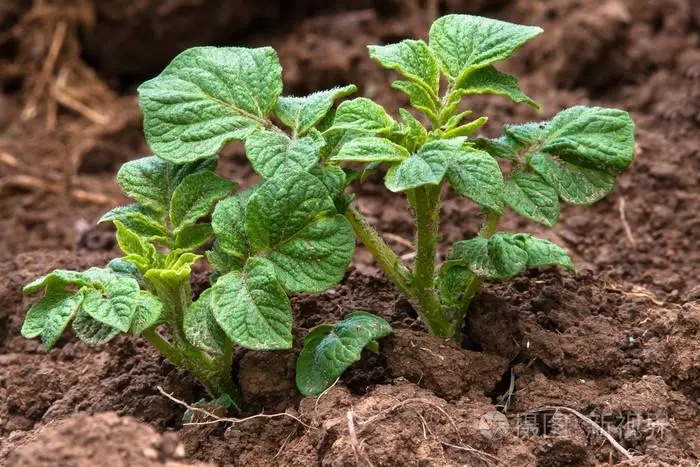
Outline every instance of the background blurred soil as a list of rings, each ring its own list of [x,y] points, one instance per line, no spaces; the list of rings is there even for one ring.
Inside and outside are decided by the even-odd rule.
[[[162,1],[6,0],[0,4],[0,462],[10,465],[94,465],[95,459],[110,459],[110,465],[171,465],[204,462],[225,465],[610,465],[697,465],[700,455],[700,3],[693,0],[462,0],[321,2],[176,0]],[[392,75],[367,58],[365,45],[425,36],[432,20],[448,12],[474,13],[543,27],[546,31],[501,68],[520,75],[522,88],[544,106],[541,115],[498,98],[472,99],[470,108],[491,118],[483,133],[494,137],[503,123],[548,118],[564,107],[582,103],[621,107],[631,112],[637,125],[636,161],[609,197],[590,208],[564,207],[559,225],[551,231],[508,214],[500,229],[530,231],[567,247],[580,273],[533,270],[509,283],[488,285],[477,297],[466,324],[464,346],[459,348],[425,335],[408,303],[396,296],[361,247],[345,282],[323,295],[294,297],[297,351],[305,330],[356,309],[374,310],[390,320],[397,332],[383,342],[380,356],[366,356],[323,397],[302,399],[294,389],[294,352],[274,353],[241,352],[236,363],[245,396],[268,413],[286,412],[298,418],[253,419],[244,423],[181,427],[182,408],[160,394],[158,387],[189,403],[205,395],[196,382],[161,359],[140,341],[125,337],[104,349],[88,349],[69,335],[48,355],[36,344],[18,336],[28,301],[20,296],[21,285],[55,267],[79,269],[104,263],[115,251],[112,229],[93,225],[103,211],[125,202],[113,178],[122,162],[147,154],[133,88],[159,71],[178,51],[196,44],[274,45],[284,66],[285,94],[301,94],[350,82],[394,112],[407,103],[389,87]],[[399,254],[410,257],[411,217],[402,199],[387,192],[378,176],[357,189],[360,210],[385,233]],[[445,191],[441,230],[445,245],[477,234],[478,209]],[[237,145],[225,148],[219,171],[246,184],[256,181]],[[636,458],[628,462],[587,424],[553,406],[574,409],[601,423]],[[507,393],[509,425],[525,430],[496,437],[479,423],[505,401]]]

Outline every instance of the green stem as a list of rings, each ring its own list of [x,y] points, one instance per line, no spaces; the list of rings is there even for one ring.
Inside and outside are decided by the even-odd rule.
[[[448,318],[443,311],[436,289],[436,260],[438,241],[440,186],[435,187],[420,187],[413,190],[412,195],[416,219],[416,246],[417,250],[413,273],[412,289],[419,306],[417,310],[427,327],[429,332],[440,337],[450,337],[451,326]]]
[[[352,226],[355,233],[372,255],[380,268],[408,299],[412,298],[412,293],[410,285],[411,281],[411,276],[410,272],[378,233],[354,207],[351,207],[346,211],[345,216]]]

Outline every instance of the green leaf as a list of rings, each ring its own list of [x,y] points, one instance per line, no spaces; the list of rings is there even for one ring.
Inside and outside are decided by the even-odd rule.
[[[168,232],[160,219],[160,215],[156,212],[138,203],[117,207],[107,212],[99,219],[98,223],[119,221],[130,231],[141,237],[154,241],[160,240],[165,241],[168,236]]]
[[[90,346],[101,346],[107,343],[119,335],[122,331],[95,320],[83,310],[81,308],[72,323],[72,327],[77,337]]]
[[[343,320],[333,326],[329,325],[321,325],[312,329],[306,337],[297,362],[296,377],[296,383],[299,390],[305,396],[319,395],[334,383],[337,378],[354,362],[360,360],[362,350],[373,342],[391,333],[391,327],[384,319],[366,312],[359,311],[351,313]]]
[[[141,290],[139,293],[136,312],[131,325],[131,332],[135,335],[140,335],[145,331],[161,323],[162,318],[165,312],[165,304],[155,296],[149,292]]]
[[[428,137],[428,133],[425,127],[408,111],[403,108],[399,110],[408,131],[407,136],[411,149],[419,147],[424,145]]]
[[[455,307],[459,306],[461,300],[465,290],[466,282],[472,274],[468,267],[464,265],[464,262],[459,260],[450,260],[444,262],[439,269],[438,278],[438,285],[441,297],[441,302],[448,307]]]
[[[211,305],[212,289],[206,289],[197,300],[189,306],[184,316],[183,324],[183,328],[186,338],[191,344],[212,354],[222,354],[227,344],[227,337],[217,323],[212,312]]]
[[[549,227],[554,227],[559,217],[560,209],[557,191],[536,173],[516,171],[510,174],[510,178],[506,181],[505,190],[505,203],[523,217],[543,224]]]
[[[465,148],[455,152],[450,161],[447,173],[450,183],[457,193],[470,199],[478,204],[494,211],[501,215],[504,208],[504,195],[505,185],[500,167],[494,158],[486,152],[469,148]]]
[[[488,121],[488,117],[480,117],[470,122],[465,124],[451,129],[445,132],[444,135],[445,138],[455,138],[462,137],[470,135],[479,129]]]
[[[243,271],[231,272],[221,277],[212,288],[211,307],[217,323],[233,342],[243,347],[255,350],[268,350],[287,349],[292,347],[292,312],[290,302],[276,276],[274,267],[266,258],[250,258]]]
[[[111,260],[110,260],[107,266],[108,269],[117,274],[125,275],[133,278],[137,280],[137,282],[141,283],[142,277],[137,267],[132,263],[127,261],[122,258],[116,258]]]
[[[254,252],[263,254],[269,259],[285,289],[291,292],[319,292],[331,287],[341,280],[354,253],[355,240],[349,222],[342,216],[335,213],[335,206],[325,186],[314,176],[306,172],[298,172],[270,179],[262,183],[251,197],[247,207],[245,229]]]
[[[319,91],[304,97],[284,96],[279,98],[275,111],[276,116],[286,125],[292,129],[298,135],[303,135],[328,114],[336,100],[357,92],[357,87],[353,85],[348,86],[338,87],[323,91]]]
[[[245,229],[246,207],[249,200],[241,195],[237,195],[221,201],[216,205],[212,218],[212,226],[217,238],[217,242],[221,250],[237,257],[242,257],[247,256],[249,248]]]
[[[450,160],[459,148],[450,141],[438,140],[427,143],[414,154],[400,163],[392,166],[387,172],[385,182],[388,189],[393,192],[404,191],[426,185],[436,185],[440,184],[446,172]]]
[[[214,283],[221,275],[234,270],[240,270],[244,266],[247,256],[238,256],[230,254],[221,247],[221,243],[219,240],[215,240],[211,250],[206,252],[206,256],[207,260],[216,272],[212,275],[211,282]]]
[[[243,139],[253,130],[267,123],[267,118],[275,106],[282,89],[281,65],[274,50],[269,47],[256,48],[220,47],[194,47],[183,52],[173,59],[160,75],[144,83],[138,88],[140,106],[144,113],[144,131],[147,141],[154,152],[164,159],[178,163],[187,162],[216,155],[226,142],[236,139]]]
[[[537,153],[528,158],[528,165],[543,178],[548,184],[555,188],[560,197],[567,203],[578,205],[589,205],[601,199],[611,192],[614,187],[615,176],[599,170],[581,167],[571,163],[555,159],[547,154]]]
[[[64,290],[60,282],[52,280],[46,283],[46,290],[44,296],[31,307],[27,313],[21,331],[21,335],[26,338],[31,339],[41,336],[42,343],[47,351],[54,346],[65,329],[78,310],[83,299],[83,294],[81,290],[75,291]]]
[[[429,89],[436,97],[439,89],[439,69],[435,58],[425,42],[418,40],[412,40],[408,39],[399,43],[381,46],[369,46],[369,56],[386,68],[395,70],[410,80],[418,83]]]
[[[459,85],[462,80],[468,77],[470,72],[490,65],[495,62],[507,59],[526,42],[544,31],[538,27],[519,25],[483,17],[467,15],[446,15],[435,21],[430,30],[429,36],[430,42],[429,46],[437,60],[442,71],[449,77],[456,80]]]
[[[561,247],[549,241],[528,236],[525,241],[525,245],[528,256],[527,266],[532,268],[555,265],[563,267],[574,273],[575,269],[573,262],[566,251]]]
[[[390,129],[394,123],[394,121],[381,106],[369,99],[365,98],[358,98],[343,102],[338,106],[332,128],[334,130],[338,129],[353,130],[371,133],[379,133],[384,132]]]
[[[27,295],[33,294],[41,290],[52,288],[53,290],[64,289],[67,285],[82,286],[92,284],[92,280],[85,273],[67,270],[58,269],[53,271],[46,275],[38,278],[26,285],[23,289],[23,293]]]
[[[391,86],[395,89],[404,93],[409,97],[409,102],[413,108],[422,112],[432,121],[437,121],[438,117],[438,110],[437,105],[427,90],[423,87],[413,82],[399,80],[393,82]]]
[[[117,175],[117,180],[120,186],[125,193],[136,200],[146,208],[149,208],[157,213],[166,213],[169,208],[171,198],[175,190],[185,177],[189,175],[206,171],[212,172],[216,169],[217,160],[212,158],[195,161],[190,163],[177,165],[166,161],[155,156],[151,156],[127,162],[122,165]]]
[[[176,236],[175,243],[175,248],[186,250],[195,250],[203,246],[211,239],[213,232],[211,224],[206,223],[204,224],[197,224],[186,226],[179,230]]]
[[[270,178],[285,171],[307,170],[318,161],[321,149],[325,143],[322,139],[318,139],[308,136],[293,141],[283,133],[266,130],[255,130],[246,140],[245,146],[247,155],[254,170],[264,178]]]
[[[353,140],[342,146],[337,154],[329,159],[333,161],[379,162],[399,162],[409,157],[410,155],[406,149],[384,138],[374,137],[361,137]]]
[[[185,227],[194,224],[199,219],[210,213],[212,207],[215,202],[228,196],[238,187],[237,183],[219,177],[212,172],[206,171],[186,176],[173,192],[169,215],[171,220],[176,228],[176,232]]]
[[[512,75],[498,71],[494,66],[487,66],[486,67],[476,70],[468,74],[465,79],[460,82],[458,89],[466,94],[492,94],[504,96],[516,103],[525,103],[536,109],[540,109],[539,105],[523,93],[518,84],[517,78]]]
[[[134,317],[138,303],[139,293],[139,286],[136,280],[125,276],[121,276],[105,269],[90,268],[86,273],[93,276],[98,288],[83,288],[84,297],[82,304],[82,309],[95,320],[124,332],[128,332]]]
[[[524,243],[523,235],[499,232],[487,239],[480,236],[470,240],[458,242],[454,244],[448,259],[460,259],[468,266],[471,272],[482,278],[492,280],[499,280],[511,278],[519,273],[526,267],[528,256]]]
[[[507,135],[495,139],[479,138],[475,139],[476,147],[489,153],[494,157],[499,157],[510,160],[518,160],[518,151],[524,147],[524,145],[515,139]]]
[[[126,228],[120,221],[116,220],[114,222],[117,229],[116,236],[117,243],[122,251],[129,256],[139,256],[147,261],[152,257],[155,252],[154,246],[146,242],[140,237]]]

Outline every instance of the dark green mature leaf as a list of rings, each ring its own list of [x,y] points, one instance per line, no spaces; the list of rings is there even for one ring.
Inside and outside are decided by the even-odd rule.
[[[369,46],[369,56],[386,68],[395,70],[410,80],[420,84],[432,92],[436,101],[439,88],[439,69],[435,58],[426,44],[421,40],[412,40],[408,39],[399,43],[381,46]]]
[[[248,257],[235,256],[225,251],[221,246],[220,240],[215,240],[211,250],[205,252],[207,260],[211,265],[215,271],[210,280],[211,283],[215,283],[221,275],[234,270],[240,270],[244,265]]]
[[[334,130],[340,129],[360,131],[370,133],[380,133],[389,130],[395,122],[380,105],[367,98],[358,98],[341,103],[337,108],[332,128]]]
[[[183,328],[186,338],[191,344],[212,354],[222,354],[227,345],[227,339],[226,335],[216,322],[211,307],[212,289],[206,289],[195,302],[190,305],[184,315]]]
[[[459,148],[452,142],[440,140],[427,143],[414,154],[400,163],[392,166],[387,172],[385,182],[388,189],[394,192],[404,191],[426,185],[438,185],[445,175],[450,161]]]
[[[23,287],[23,293],[29,295],[33,294],[39,291],[53,287],[54,290],[63,289],[68,285],[81,286],[92,284],[92,280],[85,273],[67,270],[58,269],[53,271],[46,275],[38,278]]]
[[[246,140],[245,146],[247,155],[254,170],[264,178],[270,178],[285,171],[292,171],[307,170],[318,161],[321,149],[325,143],[323,139],[319,139],[309,136],[293,140],[283,133],[266,130],[255,130]]]
[[[243,347],[255,350],[266,350],[287,349],[292,347],[292,312],[290,302],[277,278],[274,266],[264,258],[256,257],[249,259],[244,270],[231,272],[221,277],[212,288],[211,307],[216,322],[233,342]]]
[[[107,212],[99,219],[98,223],[120,221],[127,229],[140,237],[154,241],[165,241],[168,236],[168,232],[161,219],[161,215],[154,211],[138,203],[117,207]]]
[[[340,375],[354,362],[360,360],[362,350],[373,342],[391,333],[391,327],[384,319],[366,312],[358,311],[349,314],[345,319],[333,326],[329,325],[320,325],[311,330],[304,340],[304,344],[297,361],[296,381],[299,391],[306,396],[318,395],[331,386]]]
[[[409,157],[410,155],[406,149],[384,138],[374,137],[364,137],[354,139],[342,146],[337,154],[330,158],[331,161],[379,162],[399,162]]]
[[[142,84],[139,88],[139,102],[144,114],[144,132],[150,146],[160,157],[176,163],[187,162],[216,155],[225,143],[234,139],[243,139],[253,130],[266,124],[267,118],[274,108],[282,89],[281,65],[274,50],[269,47],[256,48],[218,47],[194,47],[183,52],[173,59],[160,75]]]
[[[276,116],[286,125],[290,127],[297,135],[303,135],[308,131],[328,114],[336,100],[349,95],[357,91],[357,87],[353,85],[338,87],[323,91],[319,91],[304,97],[284,96],[279,98],[275,111]]]
[[[441,266],[438,275],[438,285],[441,297],[441,302],[448,307],[454,307],[459,305],[464,293],[466,282],[472,274],[469,268],[460,260],[447,260]]]
[[[506,181],[505,190],[505,203],[523,217],[541,223],[553,228],[559,217],[560,209],[557,191],[536,173],[515,171],[511,173],[510,178]]]
[[[121,332],[120,330],[104,324],[94,319],[81,308],[72,323],[72,327],[77,337],[90,346],[102,346],[118,336]]]
[[[430,42],[429,46],[436,58],[443,72],[452,79],[456,80],[458,85],[473,71],[488,66],[495,62],[507,59],[519,48],[525,43],[542,32],[542,28],[514,24],[492,19],[468,15],[448,15],[440,18],[433,23],[429,34]]]
[[[203,246],[211,239],[213,232],[211,224],[206,223],[202,224],[196,224],[183,227],[178,232],[175,239],[175,248],[186,250],[195,250]]]
[[[83,288],[84,297],[81,305],[83,310],[95,320],[124,332],[128,332],[136,312],[139,296],[139,285],[135,279],[122,275],[118,275],[107,269],[91,268],[84,273],[92,277],[97,287],[93,288]]]
[[[505,96],[516,103],[525,103],[538,110],[540,106],[522,92],[518,84],[517,78],[512,75],[498,71],[492,66],[486,66],[486,67],[476,70],[468,74],[465,79],[460,82],[458,89],[462,91],[466,94],[492,94]]]
[[[149,292],[141,290],[139,293],[137,306],[135,315],[132,322],[130,331],[135,335],[140,335],[145,331],[161,323],[166,307],[162,301]]]
[[[537,267],[553,265],[562,266],[572,271],[574,270],[573,263],[564,250],[551,242],[535,238],[528,234],[519,234],[504,232],[499,232],[487,239],[480,236],[470,240],[458,242],[454,244],[448,258],[453,265],[458,264],[451,262],[460,261],[473,273],[482,278],[490,280],[501,280],[510,278],[518,274],[526,267]]]
[[[306,171],[286,174],[263,182],[249,200],[245,223],[245,230],[254,252],[264,254],[272,264],[284,288],[291,292],[319,292],[331,287],[341,280],[353,255],[355,242],[351,226],[343,216],[336,214],[335,206],[327,189],[319,179]]]
[[[21,331],[23,337],[31,339],[41,336],[42,343],[47,351],[54,346],[65,329],[78,310],[83,300],[83,294],[81,290],[76,291],[64,290],[64,285],[52,278],[46,282],[46,290],[44,296],[31,307],[27,313]]]
[[[237,195],[221,201],[216,205],[212,218],[212,226],[217,238],[218,245],[221,249],[231,255],[239,257],[247,256],[248,250],[248,242],[245,230],[246,206],[248,202],[248,198],[240,195]]]
[[[184,178],[174,191],[171,199],[169,216],[175,227],[176,232],[183,228],[194,224],[198,220],[211,212],[214,203],[232,194],[237,187],[237,183],[221,178],[212,172],[206,171],[192,174]]]
[[[500,167],[493,157],[486,152],[470,148],[464,148],[455,152],[450,161],[447,173],[450,183],[457,193],[470,199],[478,204],[501,214],[504,208],[504,195],[505,185]]]
[[[214,172],[218,161],[214,158],[204,159],[184,164],[177,165],[155,156],[151,156],[127,162],[122,165],[117,175],[117,180],[124,193],[133,198],[146,208],[149,208],[157,213],[167,213],[170,206],[170,201],[176,188],[180,185],[185,177],[191,174],[206,172]]]
[[[493,156],[511,160],[518,160],[518,151],[526,146],[507,134],[496,139],[478,138],[475,139],[476,147],[487,152]]]

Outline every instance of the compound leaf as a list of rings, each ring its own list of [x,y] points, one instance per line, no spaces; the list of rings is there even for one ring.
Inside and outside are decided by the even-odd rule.
[[[386,68],[395,70],[410,80],[427,87],[436,97],[439,89],[439,69],[435,58],[424,41],[408,39],[398,43],[380,46],[369,46],[369,56]]]
[[[512,75],[498,71],[495,67],[489,65],[485,67],[469,73],[465,79],[459,83],[459,90],[467,94],[492,94],[504,96],[516,103],[525,103],[538,110],[540,106],[522,92],[518,84],[517,78]]]
[[[231,272],[219,278],[212,289],[211,306],[215,320],[228,337],[235,343],[243,347],[255,350],[274,350],[292,348],[292,312],[289,300],[277,278],[274,266],[264,258],[254,257],[249,259],[244,270]]]
[[[179,163],[215,156],[226,142],[235,139],[243,139],[253,130],[263,125],[276,104],[282,90],[281,66],[274,50],[269,47],[256,48],[220,47],[193,47],[176,56],[160,75],[144,83],[138,88],[140,106],[144,113],[144,132],[151,149],[162,158]]]
[[[389,130],[395,122],[380,105],[367,98],[357,98],[355,99],[343,102],[337,108],[332,128],[334,130],[340,129],[360,131],[370,133],[380,133]]]
[[[280,97],[277,103],[275,111],[276,116],[286,125],[292,129],[298,135],[303,135],[313,127],[328,114],[336,100],[349,95],[357,91],[357,87],[353,85],[347,85],[349,86],[337,87],[327,90],[316,92],[304,97],[286,96]]]
[[[318,326],[312,329],[304,340],[304,344],[297,361],[296,382],[299,391],[306,396],[318,395],[331,386],[340,375],[354,362],[360,360],[362,350],[377,340],[388,335],[391,331],[391,327],[384,319],[366,312],[358,311],[349,314],[344,320],[332,326],[327,324]]]
[[[330,158],[331,161],[379,162],[399,162],[409,157],[409,152],[404,148],[384,138],[376,137],[364,137],[353,139],[341,147],[337,154]]]
[[[189,306],[184,316],[183,323],[183,330],[188,341],[193,345],[197,347],[213,354],[222,354],[227,344],[227,339],[226,335],[219,326],[214,318],[211,307],[212,289],[206,289],[199,297],[196,301]]]
[[[541,28],[514,24],[493,19],[467,15],[446,15],[435,21],[430,30],[429,37],[430,41],[429,46],[444,73],[459,83],[468,76],[470,72],[488,66],[495,62],[507,59],[526,42],[543,32]]]
[[[560,209],[557,191],[536,173],[516,171],[511,173],[505,185],[505,203],[523,217],[543,224],[549,227],[554,227],[559,217]]]
[[[447,172],[450,183],[457,193],[470,199],[478,204],[501,214],[504,208],[504,196],[505,184],[501,170],[495,159],[486,152],[466,147],[455,152],[450,161]]]
[[[238,187],[237,183],[219,177],[212,172],[205,171],[188,175],[175,189],[171,199],[169,216],[175,227],[176,232],[185,227],[192,225],[199,219],[210,213],[212,207],[215,202],[228,196]]]
[[[263,129],[254,131],[246,140],[245,145],[247,155],[254,170],[264,178],[270,178],[282,172],[293,170],[306,170],[313,166],[319,159],[321,147],[325,144],[322,139],[317,139],[309,136],[294,140],[282,133]]]

